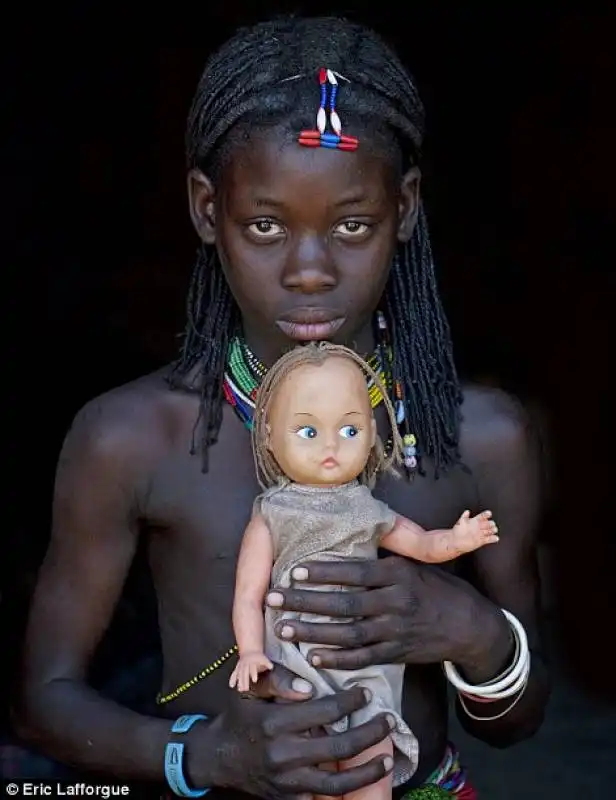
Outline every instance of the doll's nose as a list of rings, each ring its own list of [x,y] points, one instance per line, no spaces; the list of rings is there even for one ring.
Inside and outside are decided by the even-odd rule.
[[[324,457],[334,456],[337,454],[340,442],[339,441],[339,437],[332,433],[327,438],[325,442],[324,451]]]

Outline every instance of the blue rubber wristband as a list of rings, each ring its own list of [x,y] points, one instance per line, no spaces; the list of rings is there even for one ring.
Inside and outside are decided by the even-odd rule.
[[[183,764],[184,744],[171,742],[166,745],[164,766],[165,776],[170,789],[179,797],[190,798],[201,798],[211,790],[209,788],[197,789],[190,789],[183,773]],[[187,733],[197,721],[209,719],[204,715],[195,714],[180,716],[171,727],[171,733]]]

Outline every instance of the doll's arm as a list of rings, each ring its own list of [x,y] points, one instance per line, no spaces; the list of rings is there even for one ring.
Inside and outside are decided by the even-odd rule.
[[[257,515],[251,519],[244,534],[238,560],[232,618],[235,638],[240,656],[252,652],[264,652],[264,600],[270,583],[273,560],[273,546],[270,532],[262,516]]]
[[[380,546],[392,552],[426,563],[442,563],[456,558],[466,553],[476,550],[484,545],[498,542],[497,530],[490,511],[485,511],[471,518],[469,511],[465,511],[453,528],[427,531],[412,521],[400,516],[397,517],[393,529],[381,539]]]
[[[273,545],[270,532],[262,516],[257,514],[251,520],[244,533],[236,570],[236,580],[232,616],[233,628],[239,656],[239,660],[229,680],[230,688],[236,688],[241,692],[249,691],[250,683],[256,681],[259,673],[272,668],[272,664],[264,652],[265,627],[264,618],[264,599],[270,583],[273,560]]]

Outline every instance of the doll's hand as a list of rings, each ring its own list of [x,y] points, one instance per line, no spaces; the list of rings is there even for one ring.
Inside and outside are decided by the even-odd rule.
[[[240,692],[248,692],[253,684],[257,682],[260,673],[271,670],[272,671],[274,664],[261,652],[243,654],[238,660],[237,664],[230,677],[229,682],[230,688],[236,688]]]
[[[470,513],[467,509],[461,516],[453,528],[454,548],[457,553],[462,554],[471,552],[485,545],[499,542],[498,529],[493,519],[491,511],[485,511],[471,518]]]
[[[316,623],[284,619],[277,623],[275,630],[280,639],[316,644],[308,656],[315,666],[338,669],[357,669],[372,665],[398,663],[431,664],[447,660],[455,663],[477,682],[490,678],[505,664],[511,649],[510,627],[500,609],[476,591],[471,585],[442,569],[394,556],[371,561],[311,562],[293,570],[294,587],[277,589],[268,595],[267,604],[277,609],[350,619],[334,623]],[[301,589],[302,582],[357,587],[355,591],[318,591]]]

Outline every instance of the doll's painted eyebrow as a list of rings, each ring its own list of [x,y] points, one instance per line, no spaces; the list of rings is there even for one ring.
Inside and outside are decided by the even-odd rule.
[[[362,411],[351,411],[345,413],[342,417],[355,416],[362,416]],[[294,416],[298,417],[299,416],[304,416],[314,418],[314,414],[307,412],[294,412]]]

